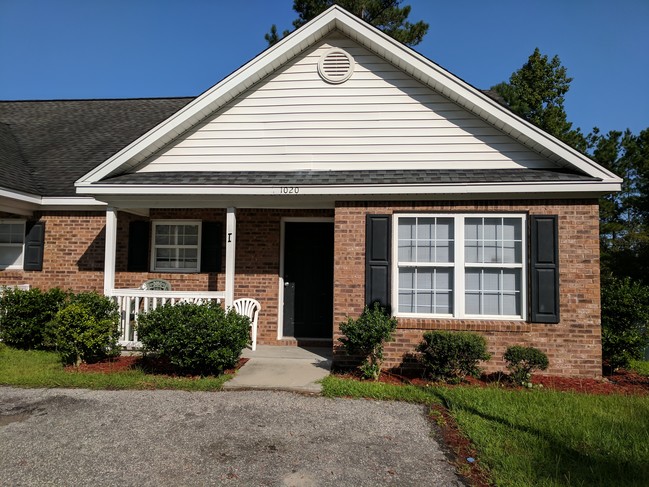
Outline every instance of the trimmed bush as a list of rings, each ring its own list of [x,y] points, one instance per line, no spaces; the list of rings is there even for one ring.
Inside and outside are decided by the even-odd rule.
[[[390,315],[376,302],[371,310],[367,306],[358,319],[348,318],[347,322],[341,324],[340,329],[345,336],[338,339],[349,354],[361,357],[363,362],[358,367],[364,378],[376,380],[380,376],[381,364],[383,360],[383,346],[385,341],[391,340],[397,325],[396,319]]]
[[[511,346],[506,351],[503,356],[504,359],[507,363],[507,369],[510,370],[510,378],[517,384],[525,386],[531,386],[532,371],[537,370],[546,370],[549,364],[548,358],[545,353],[538,349],[533,347]]]
[[[487,351],[485,338],[479,334],[467,332],[432,331],[424,333],[423,338],[417,349],[420,354],[419,359],[429,377],[437,380],[456,381],[462,381],[467,375],[479,376],[481,370],[478,366],[478,362],[490,359],[491,355]]]
[[[622,279],[610,278],[602,282],[602,345],[603,359],[615,370],[621,368],[628,368],[631,360],[638,360],[643,358],[644,349],[649,345],[649,286],[639,283],[628,278]]]
[[[58,312],[53,320],[48,326],[49,335],[64,364],[73,364],[77,365],[82,362],[92,363],[109,357],[118,355],[120,350],[118,344],[119,333],[118,329],[119,315],[116,304],[110,299],[93,292],[76,295],[71,295],[69,304]]]
[[[45,292],[35,288],[30,290],[4,289],[0,298],[0,338],[8,345],[20,349],[47,349],[52,347],[47,335],[47,325],[65,304],[68,294],[56,287]]]
[[[139,316],[137,326],[138,336],[143,345],[143,349],[146,354],[154,354],[167,360],[181,371],[187,373],[196,373],[201,375],[220,374],[224,370],[235,366],[244,348],[250,341],[249,329],[251,324],[249,318],[239,315],[232,309],[227,312],[216,303],[204,304],[181,303],[174,306],[166,305]]]

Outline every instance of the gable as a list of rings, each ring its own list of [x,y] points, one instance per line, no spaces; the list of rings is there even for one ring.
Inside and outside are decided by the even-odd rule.
[[[135,172],[204,171],[270,171],[381,169],[479,169],[542,168],[557,167],[554,163],[520,143],[342,34],[335,32],[267,78],[234,99],[203,123],[177,139],[138,167]],[[355,63],[354,72],[347,81],[337,84],[328,83],[318,74],[318,61],[333,47],[349,52]]]
[[[518,184],[467,186],[452,175],[449,183],[436,184],[423,181],[417,185],[384,185],[379,189],[364,182],[331,186],[326,184],[311,188],[312,194],[414,194],[427,195],[482,193],[501,197],[506,194],[568,195],[597,195],[619,190],[621,179],[582,154],[524,120],[466,82],[336,5],[265,51],[77,181],[78,194],[133,195],[201,194],[226,198],[230,194],[251,196],[275,194],[283,188],[272,188],[248,176],[261,172],[283,172],[289,176],[302,171],[338,171],[337,178],[347,171],[414,171],[429,170],[486,171],[544,171],[543,182],[533,173],[522,178],[533,182]],[[343,45],[356,57],[359,71],[346,82],[332,87],[316,77],[315,61],[330,45]],[[553,169],[586,179],[567,183],[552,176]],[[208,175],[228,174],[223,180],[247,182],[228,184]],[[468,178],[480,184],[481,176],[477,172]],[[152,184],[146,175],[159,175]]]

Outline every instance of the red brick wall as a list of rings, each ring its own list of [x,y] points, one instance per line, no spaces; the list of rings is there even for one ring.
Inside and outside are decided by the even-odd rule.
[[[359,316],[364,304],[365,242],[365,215],[369,213],[389,214],[398,211],[462,212],[467,211],[492,212],[509,211],[559,215],[561,302],[561,323],[554,325],[533,324],[519,321],[445,320],[417,319],[400,320],[396,340],[386,346],[387,367],[398,366],[405,354],[412,353],[424,330],[439,329],[476,331],[486,335],[493,358],[487,365],[488,370],[503,369],[502,354],[508,345],[518,344],[538,346],[548,354],[551,363],[548,373],[596,377],[601,374],[601,345],[599,321],[599,277],[598,206],[595,200],[551,200],[553,201],[485,202],[475,204],[460,202],[419,203],[397,202],[382,203],[340,202],[335,209],[334,340],[340,336],[339,325],[348,316]],[[0,270],[0,284],[26,283],[45,289],[56,286],[77,291],[103,289],[104,236],[105,212],[47,212],[34,215],[46,223],[43,272]],[[238,209],[237,214],[237,243],[235,297],[256,297],[262,305],[259,327],[259,344],[277,344],[277,328],[280,245],[280,222],[282,217],[334,217],[334,210]],[[116,287],[137,287],[148,278],[159,277],[169,280],[175,290],[224,290],[225,249],[222,256],[222,272],[187,274],[126,272],[129,221],[141,218],[120,211],[118,218]],[[151,219],[197,219],[223,222],[225,233],[225,211],[221,209],[152,210]]]
[[[0,271],[0,284],[16,284],[27,283],[34,287],[45,289],[56,287],[72,290],[76,292],[94,290],[103,291],[103,277],[105,212],[58,212],[36,213],[33,218],[45,222],[45,241],[42,271],[4,270]]]
[[[487,338],[489,350],[494,357],[485,365],[488,371],[504,370],[502,355],[508,346],[517,344],[538,347],[548,355],[551,364],[547,373],[560,375],[594,377],[601,377],[601,343],[599,305],[600,299],[599,276],[599,231],[597,200],[554,200],[550,201],[488,202],[473,203],[463,202],[441,202],[432,204],[428,202],[375,202],[371,203],[341,202],[337,204],[335,215],[334,326],[334,344],[340,335],[339,324],[349,316],[357,317],[364,307],[365,240],[364,235],[366,214],[391,214],[398,211],[463,212],[528,212],[532,214],[559,214],[560,279],[560,324],[535,324],[517,321],[497,321],[441,319],[400,319],[395,340],[386,346],[386,367],[400,366],[404,356],[413,353],[425,330],[437,329],[471,331],[479,332]],[[338,349],[335,355],[340,362],[344,360]]]
[[[44,265],[42,272],[11,270],[0,271],[0,284],[16,284],[27,283],[42,289],[59,287],[77,292],[89,290],[103,291],[104,248],[105,242],[105,212],[48,212],[34,217],[46,222]],[[237,242],[235,288],[235,298],[252,297],[260,301],[262,308],[259,319],[258,344],[277,344],[280,243],[280,224],[283,217],[333,217],[333,210],[237,209]],[[129,225],[132,220],[165,219],[181,220],[188,219],[222,222],[225,239],[225,209],[157,209],[151,211],[149,219],[123,212],[118,212],[115,288],[138,288],[146,279],[161,278],[170,281],[173,290],[217,291],[225,289],[225,244],[222,248],[222,270],[217,273],[193,273],[127,272]],[[3,219],[11,215],[0,215]]]

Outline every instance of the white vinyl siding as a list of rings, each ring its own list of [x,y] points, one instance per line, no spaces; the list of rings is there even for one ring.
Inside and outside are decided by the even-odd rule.
[[[408,317],[445,317],[487,319],[525,319],[525,313],[525,235],[525,215],[422,214],[410,215],[399,214],[394,216],[393,253],[393,276],[397,276],[393,288],[393,302],[397,303],[397,315]]]
[[[415,80],[401,70],[346,38],[338,36],[322,43],[233,100],[208,120],[180,137],[172,144],[160,151],[138,170],[145,172],[174,171],[321,170],[408,168],[493,168],[550,167],[551,163],[451,101]],[[344,83],[333,85],[321,79],[316,69],[320,56],[332,47],[342,47],[354,57],[355,73]]]
[[[153,231],[151,265],[152,271],[165,272],[199,272],[200,264],[201,221],[165,221],[153,221]]]
[[[22,269],[24,252],[25,226],[25,221],[19,220],[0,220],[0,269]]]

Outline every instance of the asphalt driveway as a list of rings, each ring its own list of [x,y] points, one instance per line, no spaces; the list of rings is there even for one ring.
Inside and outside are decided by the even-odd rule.
[[[434,438],[423,407],[404,403],[312,397],[283,392],[247,391],[209,393],[164,391],[98,391],[59,389],[17,389],[0,387],[0,485],[199,485],[296,486],[461,485]]]

